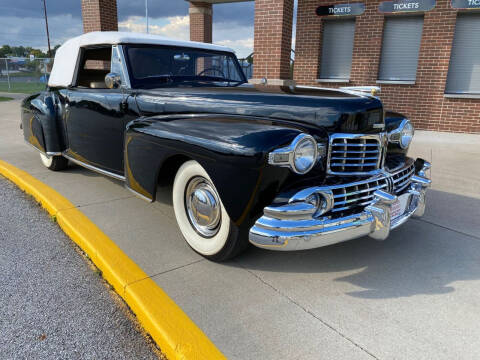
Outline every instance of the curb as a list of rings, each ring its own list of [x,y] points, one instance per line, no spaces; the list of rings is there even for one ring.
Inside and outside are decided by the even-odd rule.
[[[225,359],[225,357],[202,331],[164,291],[103,232],[68,200],[53,189],[19,168],[0,160],[0,174],[14,183],[21,189],[35,198],[57,222],[62,229],[90,258],[99,269],[106,280],[124,300],[135,314],[143,327],[149,333],[165,355],[170,359]]]

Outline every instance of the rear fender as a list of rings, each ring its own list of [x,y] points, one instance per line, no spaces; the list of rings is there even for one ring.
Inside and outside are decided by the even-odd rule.
[[[52,94],[48,93],[42,93],[25,99],[22,104],[22,121],[24,136],[25,140],[43,153],[50,154],[59,154],[62,150],[62,145],[57,120],[56,105]]]

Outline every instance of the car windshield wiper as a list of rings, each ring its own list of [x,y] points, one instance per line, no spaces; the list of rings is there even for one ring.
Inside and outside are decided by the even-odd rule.
[[[138,78],[138,80],[147,80],[158,79],[162,80],[171,81],[173,80],[174,76],[170,74],[159,74],[157,75],[150,75]]]
[[[235,85],[237,85],[245,82],[241,80],[226,79],[228,78],[218,77],[205,77],[201,76],[203,77],[197,77],[178,79],[178,78],[172,81],[175,83],[205,83],[220,82],[235,83]]]
[[[226,83],[234,83],[229,86],[237,86],[244,83],[244,81],[240,80],[227,79],[222,77],[204,76],[178,76],[167,74],[161,75],[153,75],[140,78],[138,80],[143,80],[147,83],[137,85],[138,88],[153,88],[159,86],[167,86],[175,84],[189,83],[193,85],[198,84],[205,84],[205,86],[209,83],[219,82]],[[162,84],[154,83],[155,79],[156,80],[162,81]]]
[[[201,77],[195,77],[195,80],[200,81],[207,81],[224,82],[241,82],[240,80],[236,80],[220,77],[207,76],[203,76]]]

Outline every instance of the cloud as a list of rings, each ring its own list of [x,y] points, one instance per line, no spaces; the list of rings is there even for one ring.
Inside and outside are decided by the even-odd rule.
[[[46,48],[46,39],[42,0],[0,0],[0,22],[3,26],[0,30],[0,44],[20,45]],[[214,43],[221,44],[234,48],[240,57],[248,56],[253,50],[253,36],[254,2],[245,2],[213,5],[213,37]],[[188,2],[183,0],[149,0],[150,32],[173,38],[189,40],[189,31]],[[81,0],[47,0],[47,6],[52,44],[62,43],[69,38],[82,33]],[[145,32],[145,13],[144,0],[117,0],[117,4],[119,20],[119,30],[128,31]]]
[[[222,22],[227,21],[240,24],[253,24],[253,14],[254,2],[243,2],[239,3],[223,4],[214,5],[214,22]],[[36,18],[43,18],[43,2],[39,0],[0,0],[0,14],[6,16]],[[188,14],[189,3],[184,0],[148,0],[149,10],[149,15],[153,18],[166,18],[178,16],[184,16]],[[81,0],[46,0],[48,16],[71,15],[74,19],[81,18]],[[119,21],[122,22],[133,16],[143,17],[145,14],[145,0],[117,0],[117,6]]]
[[[253,51],[253,47],[254,39],[252,38],[245,38],[247,39],[235,40],[223,40],[216,42],[217,44],[225,46],[234,49],[236,53],[239,58],[245,58],[250,55]]]
[[[16,46],[29,46],[46,50],[47,48],[47,41],[44,18],[36,18],[8,16],[0,16],[0,23],[2,27],[0,30],[0,45],[6,44]],[[70,15],[49,16],[49,30],[52,49],[57,44],[61,44],[72,37],[80,35],[83,31],[83,26],[81,20],[74,18]]]
[[[254,15],[254,2],[242,2],[238,3],[220,4],[213,6],[213,23],[227,22],[244,25],[249,24],[253,25]],[[154,18],[169,18],[179,16],[184,16],[188,15],[189,3],[184,0],[148,0],[149,17]],[[134,16],[144,17],[145,13],[145,0],[117,0],[118,13],[120,21],[124,21]]]
[[[223,45],[234,49],[239,57],[247,57],[253,50],[253,25],[250,26],[223,22],[213,24],[213,42],[217,44]],[[176,39],[185,40],[189,40],[189,16],[172,16],[172,17],[157,19],[150,19],[149,26],[150,33],[164,36]],[[146,26],[144,17],[136,16],[132,16],[125,20],[119,23],[119,30],[123,31],[146,32]]]
[[[217,23],[213,25],[213,42],[222,45],[232,48],[236,51],[238,58],[245,58],[253,52],[254,32],[253,25],[229,24],[231,23]]]
[[[0,13],[3,17],[7,17],[30,18],[44,18],[43,1],[37,0],[0,0]],[[77,18],[81,17],[81,0],[46,0],[48,15],[53,17],[60,15],[69,15],[73,18]]]
[[[149,19],[149,31],[150,33],[183,40],[189,40],[189,16],[173,16],[165,19]],[[146,33],[146,27],[145,18],[137,16],[132,16],[127,19],[119,23],[119,30],[123,31],[137,32]]]

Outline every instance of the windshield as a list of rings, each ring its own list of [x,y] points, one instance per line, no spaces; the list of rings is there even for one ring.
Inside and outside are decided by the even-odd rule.
[[[235,56],[230,53],[218,52],[207,50],[177,47],[131,45],[126,47],[126,55],[128,59],[128,64],[132,87],[139,88],[171,87],[186,86],[237,86],[247,81]]]

